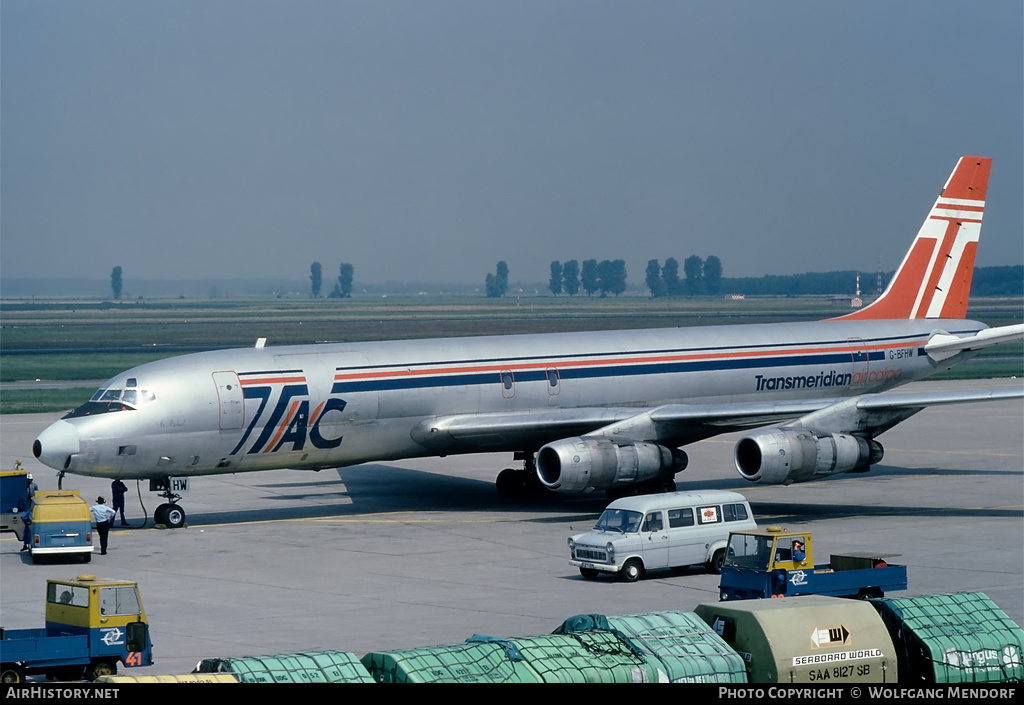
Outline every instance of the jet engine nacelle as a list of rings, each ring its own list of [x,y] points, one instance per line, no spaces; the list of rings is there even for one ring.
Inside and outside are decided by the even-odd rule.
[[[746,436],[737,443],[734,454],[736,468],[746,480],[768,484],[785,484],[808,481],[839,473],[864,471],[882,459],[884,449],[877,441],[846,434],[821,432],[808,429],[775,429]]]
[[[619,441],[606,438],[590,438],[578,437],[553,442],[541,448],[537,455],[537,475],[542,484],[552,490],[569,493],[600,490],[652,480],[661,475],[682,471],[687,466],[686,452],[647,442]]]

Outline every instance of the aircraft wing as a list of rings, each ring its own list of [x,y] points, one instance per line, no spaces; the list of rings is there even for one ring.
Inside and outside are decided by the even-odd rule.
[[[882,413],[886,419],[898,416],[901,420],[929,406],[1022,398],[1024,391],[1022,387],[1003,389],[870,394],[844,399],[828,398],[781,402],[746,402],[711,404],[670,404],[648,409],[630,407],[565,409],[495,414],[463,414],[438,417],[424,421],[413,430],[412,437],[420,444],[438,453],[507,450],[518,450],[524,447],[539,447],[547,443],[573,436],[592,436],[656,442],[679,446],[724,433],[798,420],[804,425],[811,421],[831,430],[846,432],[864,430],[866,422]]]

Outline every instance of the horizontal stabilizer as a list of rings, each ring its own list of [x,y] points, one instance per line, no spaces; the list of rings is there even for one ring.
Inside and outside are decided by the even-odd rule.
[[[980,349],[1004,342],[1024,338],[1024,324],[1015,325],[992,328],[982,330],[972,336],[960,337],[944,333],[935,333],[924,347],[925,352],[934,360],[939,361],[952,357],[962,351]]]

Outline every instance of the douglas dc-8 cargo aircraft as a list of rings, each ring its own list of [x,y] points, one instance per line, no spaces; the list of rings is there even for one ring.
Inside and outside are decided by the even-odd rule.
[[[374,461],[488,451],[515,452],[525,468],[503,470],[496,478],[499,492],[514,495],[539,486],[558,492],[607,491],[609,495],[671,490],[688,459],[681,446],[722,433],[757,428],[737,443],[733,457],[739,473],[750,481],[773,484],[808,481],[840,473],[866,471],[883,456],[877,436],[929,405],[1023,396],[1021,390],[878,394],[959,363],[992,343],[1024,336],[1024,325],[995,328],[964,319],[984,208],[991,159],[965,156],[958,163],[886,291],[874,303],[851,314],[819,322],[269,347],[203,352],[145,364],[113,377],[85,404],[44,430],[34,443],[34,456],[59,471],[110,478],[145,479],[168,500],[153,513],[156,522],[179,527],[186,521],[173,478],[287,468],[317,470]]]

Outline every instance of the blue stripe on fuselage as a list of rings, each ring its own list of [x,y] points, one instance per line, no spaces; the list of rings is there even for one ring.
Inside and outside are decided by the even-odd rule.
[[[574,367],[560,367],[555,363],[536,370],[513,370],[515,382],[541,381],[547,380],[547,369],[556,369],[561,380],[624,377],[681,373],[771,368],[796,367],[811,365],[852,365],[851,352],[838,350],[834,353],[800,356],[739,359],[722,359],[698,361],[633,364]],[[332,388],[332,394],[356,392],[408,390],[453,386],[490,385],[500,383],[500,373],[496,371],[483,373],[449,374],[434,372],[427,373],[423,376],[336,382]],[[885,351],[871,351],[867,356],[869,361],[885,361]]]

